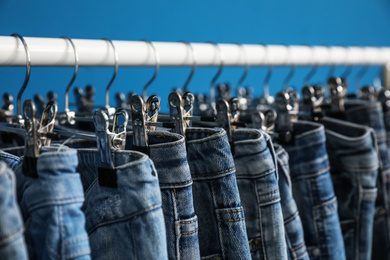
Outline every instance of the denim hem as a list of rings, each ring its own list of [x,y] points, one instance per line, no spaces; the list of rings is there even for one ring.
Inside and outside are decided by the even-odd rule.
[[[101,222],[97,224],[92,227],[87,231],[89,235],[99,228],[100,227],[108,225],[126,221],[133,218],[137,217],[146,213],[151,212],[156,210],[161,209],[162,205],[161,204],[157,204],[141,210],[131,213],[130,215],[115,219],[103,222]]]
[[[187,128],[186,131],[188,133],[194,132],[195,133],[207,133],[211,134],[210,136],[194,140],[187,140],[187,144],[198,143],[202,143],[219,138],[227,135],[226,131],[224,129],[220,128],[209,129],[207,128],[201,128],[189,127],[191,128]]]
[[[125,156],[125,155],[133,157],[133,161],[128,162],[118,166],[116,164],[114,168],[120,170],[124,169],[137,166],[142,164],[146,162],[149,158],[148,156],[140,152],[135,151],[123,150],[118,150],[116,149],[112,151],[115,157],[116,154],[121,155]],[[89,156],[95,156],[95,154],[99,154],[99,151],[96,149],[84,148],[80,148],[76,150],[80,159],[78,160],[89,161]],[[114,157],[113,162],[115,165],[115,159]]]
[[[206,174],[198,174],[192,177],[193,180],[209,179],[213,179],[223,177],[229,175],[234,174],[236,169],[234,166],[233,168],[232,168],[222,171],[214,173]]]
[[[160,188],[163,189],[181,188],[183,188],[191,186],[193,184],[193,180],[190,180],[185,182],[179,183],[160,183],[159,181]],[[160,175],[161,177],[161,174]]]

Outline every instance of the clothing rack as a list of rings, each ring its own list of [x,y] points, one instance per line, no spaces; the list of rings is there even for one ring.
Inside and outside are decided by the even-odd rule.
[[[303,46],[244,44],[241,46],[237,44],[221,44],[217,47],[211,43],[191,43],[196,58],[196,66],[220,66],[222,56],[223,66],[288,66],[355,65],[385,65],[390,63],[390,47],[351,47],[329,46]],[[25,37],[31,57],[31,66],[46,67],[75,66],[74,52],[70,42],[62,38],[47,38]],[[104,40],[73,39],[79,58],[78,65],[88,67],[102,67],[115,65],[114,53],[110,44]],[[150,66],[155,66],[155,57],[152,49],[145,41],[113,41],[118,57],[118,65],[123,67]],[[171,67],[193,66],[193,56],[187,45],[182,42],[152,42],[160,59],[159,65]],[[17,37],[9,36],[0,36],[0,66],[26,66],[25,50],[22,43]]]

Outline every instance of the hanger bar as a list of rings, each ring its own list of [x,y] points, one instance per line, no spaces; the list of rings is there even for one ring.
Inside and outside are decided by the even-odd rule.
[[[298,66],[327,65],[384,65],[390,63],[390,47],[316,46],[299,46],[242,44],[242,48],[236,44],[218,44],[225,56],[224,66],[289,66],[294,65]],[[71,45],[60,38],[49,38],[25,37],[31,56],[31,66],[42,67],[74,67],[74,52]],[[115,65],[114,53],[104,40],[73,39],[79,56],[79,66],[88,67],[111,67]],[[150,67],[155,66],[154,54],[150,50],[148,43],[141,41],[113,41],[119,58],[118,65],[124,67]],[[160,56],[160,66],[172,67],[193,66],[193,60],[187,46],[180,42],[152,42]],[[23,45],[13,36],[0,36],[0,66],[25,66],[25,51]],[[208,43],[190,43],[197,56],[197,66],[219,66],[220,62],[217,51],[214,46]],[[247,56],[247,62],[241,57],[244,49]]]

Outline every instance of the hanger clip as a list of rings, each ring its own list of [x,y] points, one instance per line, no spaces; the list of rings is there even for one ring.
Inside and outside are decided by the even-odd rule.
[[[330,94],[331,102],[331,110],[333,113],[337,113],[344,112],[345,110],[344,106],[347,90],[346,86],[339,77],[330,77],[328,80],[328,85]]]
[[[372,86],[366,85],[361,88],[360,93],[361,99],[364,100],[371,102],[375,102],[377,99],[377,94],[374,87]]]
[[[182,135],[185,136],[186,124],[186,122],[184,118],[185,116],[185,111],[182,98],[179,93],[174,91],[175,92],[171,92],[168,98],[170,115],[170,120],[175,124],[175,128],[173,130],[174,132]]]
[[[290,113],[292,110],[289,94],[283,91],[281,91],[276,94],[275,103],[277,111],[277,115],[275,127],[275,134],[280,144],[292,144],[294,141],[294,136]]]
[[[36,118],[36,108],[32,100],[28,99],[23,104],[25,128],[25,155],[23,163],[23,171],[24,175],[31,177],[38,178],[36,166],[38,157],[39,157],[40,149],[43,146],[49,146],[51,142],[50,134],[53,132],[57,110],[57,104],[53,101],[49,102],[44,109],[40,124]]]
[[[217,99],[216,105],[217,115],[217,121],[220,127],[222,127],[227,133],[232,153],[234,156],[233,130],[237,128],[238,126],[245,127],[246,124],[238,121],[239,117],[240,109],[240,104],[238,98],[231,98],[228,103],[225,99]]]
[[[147,129],[146,122],[146,116],[144,102],[141,96],[135,94],[131,96],[130,103],[132,114],[133,136],[133,144],[132,149],[142,152],[150,156],[150,154],[148,143]]]
[[[109,119],[105,112],[99,110],[95,111],[93,115],[93,119],[95,127],[95,131],[97,140],[97,147],[100,154],[100,163],[98,167],[98,180],[100,185],[103,186],[115,188],[117,187],[117,179],[116,170],[113,163],[112,158],[112,149],[125,149],[126,134],[126,130],[128,119],[128,115],[125,109],[119,108],[114,115],[113,126],[113,130],[109,132]],[[122,124],[119,124],[119,119],[120,115],[124,117]]]
[[[314,87],[307,85],[302,88],[302,101],[301,112],[299,116],[302,119],[317,121],[318,121],[319,118],[323,117],[323,114],[321,110],[321,106],[323,98],[321,94],[319,88],[317,91],[317,97],[316,95],[316,91]],[[322,89],[321,87],[321,91],[322,93]]]
[[[157,127],[154,123],[157,123],[159,110],[160,108],[160,99],[157,95],[153,95],[149,97],[146,103],[146,122],[150,124],[147,124],[147,129],[151,131],[155,131]]]

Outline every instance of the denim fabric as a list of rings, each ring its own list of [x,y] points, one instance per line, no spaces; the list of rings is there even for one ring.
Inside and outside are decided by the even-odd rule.
[[[329,170],[329,163],[325,145],[325,131],[322,125],[310,122],[302,121],[297,121],[293,124],[295,136],[295,143],[283,146],[290,156],[290,170],[293,194],[295,200],[301,217],[304,230],[305,242],[311,259],[330,259],[341,260],[345,258],[344,244],[337,209],[337,203]]]
[[[371,259],[373,224],[377,191],[376,183],[377,179],[379,163],[378,155],[376,149],[376,140],[374,131],[370,128],[347,122],[329,118],[325,118],[320,122],[325,126],[326,138],[326,143],[331,169],[331,174],[334,186],[335,192],[339,202],[339,206],[338,211],[344,238],[344,242],[347,259]]]
[[[295,201],[293,197],[292,191],[292,187],[290,175],[289,161],[289,157],[287,153],[282,146],[275,144],[275,150],[277,158],[277,162],[279,177],[279,188],[281,196],[281,205],[283,214],[285,230],[286,243],[288,251],[288,259],[301,260],[308,260],[309,256],[304,239],[304,234],[303,227],[299,212]]]
[[[140,152],[112,150],[113,163],[116,168],[116,181],[117,187],[102,186],[103,178],[99,180],[98,167],[100,163],[100,152],[95,149],[77,149],[79,163],[78,168],[85,193],[85,202],[82,208],[86,217],[86,227],[89,237],[92,259],[167,259],[167,248],[164,221],[161,205],[161,196],[158,184],[157,173],[151,160]],[[105,176],[113,173],[103,172]]]
[[[390,203],[389,199],[390,193],[390,162],[389,151],[386,144],[386,132],[383,119],[382,105],[378,102],[354,101],[345,104],[345,113],[347,121],[371,127],[375,130],[380,160],[378,178],[378,194],[376,202],[376,211],[374,219],[374,231],[373,240],[372,259],[390,259]]]
[[[236,176],[241,200],[245,215],[245,220],[250,247],[252,256],[252,259],[287,259],[287,252],[285,240],[285,235],[278,183],[278,178],[276,168],[274,149],[269,136],[256,129],[241,129],[233,131],[233,137],[235,149],[234,160],[236,168]]]
[[[226,133],[223,129],[215,128],[211,129],[205,128],[187,128],[186,132],[187,144],[187,156],[193,181],[193,194],[195,211],[199,219],[199,244],[201,257],[205,259],[251,259],[251,257],[245,223],[244,211],[241,205],[239,193],[236,180],[234,160],[231,152]]]
[[[192,180],[187,158],[186,146],[184,137],[180,135],[163,131],[156,131],[148,133],[150,153],[150,157],[154,164],[158,173],[158,178],[161,191],[162,205],[164,215],[167,239],[168,255],[168,259],[200,259],[199,243],[198,238],[198,219],[194,211],[192,185]],[[126,144],[126,149],[131,149],[133,136],[128,133]]]
[[[27,250],[23,233],[24,231],[21,213],[16,198],[16,185],[14,173],[6,164],[5,162],[0,161],[0,237],[0,253],[1,259],[17,259],[19,260],[28,259]]]
[[[77,154],[75,150],[64,147],[43,147],[37,162],[37,166],[38,178],[32,178],[23,175],[21,162],[16,159],[13,165],[19,164],[14,171],[17,178],[17,189],[18,199],[23,217],[25,222],[25,237],[28,249],[30,259],[90,259],[90,249],[87,234],[85,228],[85,218],[83,213],[80,208],[84,200],[83,192],[79,174],[76,172],[77,160]],[[8,154],[7,158],[8,160],[12,157]],[[7,156],[0,154],[3,159]]]

